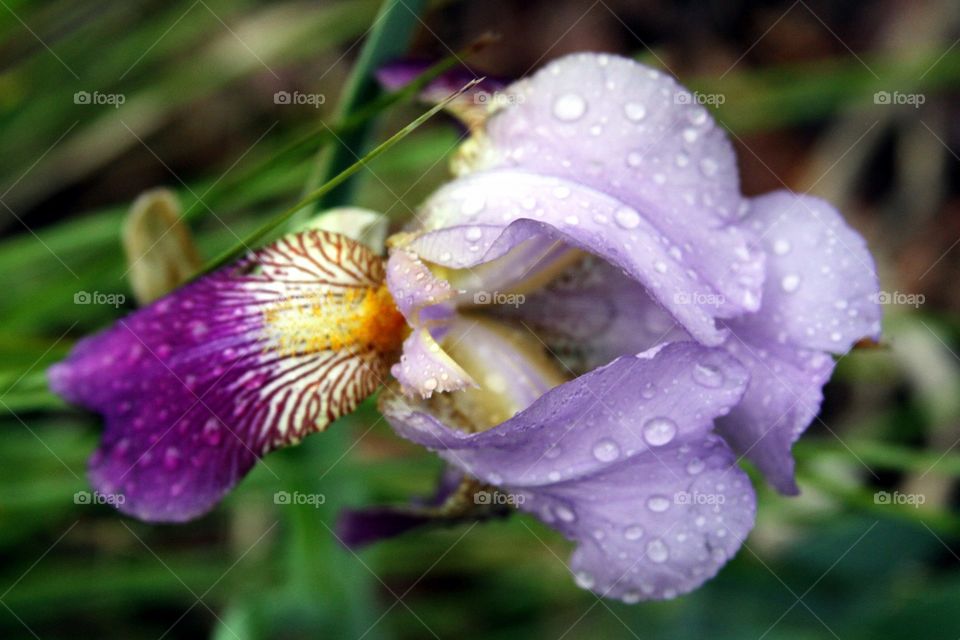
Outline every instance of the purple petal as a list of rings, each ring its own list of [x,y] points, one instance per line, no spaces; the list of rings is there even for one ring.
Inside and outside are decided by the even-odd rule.
[[[267,451],[296,442],[352,409],[379,385],[386,371],[384,350],[396,350],[404,322],[385,293],[383,264],[363,246],[334,234],[315,231],[289,236],[138,311],[104,331],[80,342],[66,360],[49,369],[50,388],[70,401],[103,414],[107,423],[101,445],[90,461],[91,482],[100,492],[125,496],[117,506],[126,513],[151,521],[184,521],[208,511]]]
[[[442,349],[426,328],[418,328],[403,341],[403,354],[400,361],[392,366],[391,372],[410,396],[416,394],[428,399],[434,392],[456,391],[468,388],[476,384],[466,371]]]
[[[688,331],[706,344],[719,344],[725,333],[715,326],[715,318],[731,317],[758,307],[763,271],[763,253],[752,249],[748,235],[731,226],[720,229],[701,228],[677,233],[653,225],[647,217],[614,198],[578,183],[517,171],[498,170],[474,174],[457,180],[438,190],[423,206],[428,231],[411,242],[409,247],[424,259],[450,268],[472,268],[505,255],[516,245],[543,235],[602,257],[642,284],[661,307],[667,309]],[[481,197],[484,206],[478,212],[471,202]],[[677,220],[687,215],[678,213]]]
[[[878,283],[874,263],[862,237],[849,227],[831,205],[817,198],[781,191],[753,199],[745,222],[760,236],[768,255],[768,273],[760,311],[726,323],[732,334],[726,346],[751,371],[751,380],[741,405],[717,423],[720,432],[737,451],[752,460],[778,490],[789,495],[799,492],[793,477],[794,462],[789,449],[817,415],[822,401],[822,389],[835,367],[828,353],[845,353],[855,342],[864,337],[880,337],[880,308],[877,301]]]
[[[717,430],[738,453],[745,456],[755,464],[771,484],[784,494],[795,495],[799,492],[794,479],[794,461],[790,452],[792,446],[818,414],[823,397],[822,389],[832,374],[834,362],[827,354],[774,346],[755,347],[731,338],[726,347],[750,371],[750,381],[741,403],[727,415],[717,420]]]
[[[642,285],[624,275],[607,263],[589,256],[546,287],[526,297],[523,304],[498,308],[498,315],[510,320],[523,322],[537,333],[564,362],[578,373],[584,373],[624,355],[634,355],[664,343],[689,340],[689,335],[682,331],[673,317],[653,302]]]
[[[844,353],[857,341],[866,337],[879,338],[881,313],[877,298],[879,287],[875,265],[863,238],[847,224],[831,204],[814,197],[781,191],[751,199],[749,216],[744,221],[761,239],[768,255],[767,274],[761,311],[729,323],[729,327],[745,340],[758,344],[765,342],[793,345],[797,347],[834,353]]]
[[[528,499],[523,505],[579,543],[573,561],[576,568],[589,574],[578,579],[581,584],[600,593],[635,601],[644,598],[665,598],[689,590],[706,580],[732,555],[752,525],[754,506],[752,489],[723,442],[709,433],[716,417],[729,411],[743,393],[747,375],[733,358],[721,351],[686,342],[667,345],[640,358],[623,358],[551,390],[513,418],[489,430],[474,434],[449,429],[426,408],[395,395],[383,398],[383,412],[400,435],[438,451],[449,462],[470,475]],[[713,502],[670,505],[669,499],[684,492],[714,495]]]

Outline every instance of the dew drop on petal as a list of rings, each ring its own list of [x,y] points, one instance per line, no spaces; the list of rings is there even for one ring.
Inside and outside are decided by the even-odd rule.
[[[705,158],[700,161],[700,167],[701,171],[704,175],[708,177],[712,176],[716,174],[719,168],[717,162],[709,158]]]
[[[640,153],[635,151],[632,151],[627,154],[626,161],[627,165],[634,168],[640,166],[642,163],[643,157]]]
[[[575,573],[575,583],[580,587],[584,589],[590,589],[594,586],[595,582],[593,576],[585,572],[582,571]]]
[[[647,557],[654,563],[664,563],[669,557],[669,551],[665,543],[659,539],[654,539],[647,543],[646,550]]]
[[[694,380],[699,384],[705,387],[712,388],[720,387],[724,381],[724,377],[722,371],[714,367],[707,365],[699,364],[694,367],[693,376]]]
[[[636,122],[642,120],[646,114],[646,109],[641,103],[629,102],[624,107],[624,113],[629,120]]]
[[[645,441],[651,446],[657,447],[665,445],[672,441],[677,431],[677,424],[672,420],[665,417],[656,417],[647,421],[643,428],[643,436]]]
[[[686,469],[688,474],[692,475],[696,475],[702,472],[705,468],[705,464],[702,460],[698,458],[694,458],[687,464]]]
[[[616,221],[619,226],[625,229],[632,229],[637,227],[640,223],[640,217],[637,211],[628,207],[621,207],[615,212],[614,216]]]
[[[466,231],[465,236],[468,241],[474,241],[478,240],[482,238],[482,230],[478,227],[471,227]]]
[[[670,505],[669,499],[661,495],[654,495],[647,499],[647,508],[651,511],[657,513],[661,513],[667,510]]]
[[[567,507],[563,505],[558,505],[555,509],[555,513],[558,519],[564,522],[570,523],[576,520],[576,516],[572,510]]]
[[[557,98],[553,105],[553,112],[554,116],[563,121],[574,121],[582,117],[586,110],[587,106],[586,102],[583,97],[575,93],[568,93]]]
[[[799,288],[800,282],[800,277],[795,274],[788,274],[781,279],[781,286],[784,292],[790,293],[794,292]]]
[[[638,525],[632,525],[627,527],[624,531],[624,537],[626,540],[633,541],[637,540],[643,536],[644,532],[643,528]]]
[[[598,441],[593,448],[593,455],[598,461],[605,462],[611,462],[617,459],[620,455],[620,449],[616,442],[610,439],[605,438]]]
[[[779,239],[774,242],[773,246],[773,250],[776,255],[786,255],[791,249],[791,245],[789,241],[783,239]]]

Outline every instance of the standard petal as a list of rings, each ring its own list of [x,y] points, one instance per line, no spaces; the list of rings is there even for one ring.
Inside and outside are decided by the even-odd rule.
[[[409,248],[426,260],[449,268],[470,269],[502,257],[521,243],[546,236],[605,259],[643,285],[658,304],[669,311],[687,331],[706,344],[720,344],[725,332],[716,326],[716,318],[729,318],[759,308],[763,268],[763,252],[753,249],[749,234],[733,226],[714,229],[702,228],[675,233],[665,225],[657,227],[644,213],[605,193],[571,181],[514,170],[497,170],[473,174],[450,183],[433,194],[424,205],[425,232],[410,243]],[[483,208],[468,202],[482,198]],[[687,214],[678,214],[669,220],[683,220]]]
[[[780,191],[751,200],[749,213],[745,221],[761,240],[768,255],[762,309],[725,323],[732,333],[725,346],[751,371],[751,381],[740,405],[718,422],[718,430],[738,453],[751,459],[777,489],[786,494],[797,494],[791,447],[819,412],[823,388],[835,366],[828,353],[845,353],[855,342],[865,337],[879,338],[881,313],[877,301],[878,283],[874,263],[862,237],[847,225],[834,207],[817,198]]]
[[[331,233],[315,231],[289,236],[134,313],[103,332],[80,342],[67,359],[49,370],[50,388],[70,401],[103,414],[107,425],[101,444],[90,464],[91,481],[99,491],[125,496],[117,505],[124,512],[150,521],[183,521],[208,511],[267,451],[295,442],[351,410],[380,384],[387,371],[386,361],[397,351],[404,325],[385,288],[382,262],[361,245]]]
[[[857,341],[866,337],[879,338],[881,311],[877,299],[879,288],[875,264],[863,238],[847,224],[833,206],[818,198],[781,191],[751,199],[748,217],[743,221],[761,238],[768,256],[767,265],[768,272],[761,311],[727,323],[729,327],[746,341],[760,344],[768,342],[834,353],[844,353]]]

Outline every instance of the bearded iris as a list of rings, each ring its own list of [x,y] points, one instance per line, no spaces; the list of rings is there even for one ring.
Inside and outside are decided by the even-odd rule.
[[[290,236],[174,293],[82,343],[50,373],[52,387],[66,397],[106,415],[107,432],[91,463],[91,479],[100,491],[125,495],[120,508],[147,520],[184,520],[208,511],[265,453],[321,428],[384,384],[380,408],[399,435],[437,451],[472,487],[497,490],[577,543],[570,565],[580,586],[627,602],[676,596],[701,584],[734,555],[754,523],[755,495],[737,460],[747,457],[784,493],[796,493],[790,447],[817,414],[834,361],[860,338],[879,336],[876,269],[862,239],[823,200],[782,192],[746,199],[740,192],[733,148],[702,105],[667,75],[619,57],[579,53],[553,62],[533,76],[507,86],[453,160],[455,178],[429,197],[408,229],[391,237],[385,262],[358,242],[318,230]],[[373,526],[382,513],[353,519],[353,525]]]

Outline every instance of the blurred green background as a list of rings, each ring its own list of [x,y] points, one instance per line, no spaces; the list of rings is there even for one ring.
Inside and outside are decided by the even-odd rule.
[[[960,125],[960,6],[955,2],[684,2],[589,0],[394,2],[387,20],[377,20],[380,0],[297,2],[0,0],[0,617],[0,638],[289,638],[957,638],[960,631],[960,527],[955,480],[960,474],[960,287]],[[85,462],[99,438],[98,419],[65,406],[45,390],[44,368],[65,354],[74,340],[133,309],[73,302],[79,291],[130,295],[118,233],[127,208],[140,191],[163,184],[179,193],[206,257],[211,257],[298,199],[307,183],[354,156],[341,151],[315,158],[318,142],[381,141],[424,110],[403,100],[351,130],[336,127],[371,98],[362,80],[380,57],[408,53],[437,61],[488,31],[501,38],[469,59],[476,70],[500,76],[520,76],[562,54],[583,49],[616,52],[664,68],[694,89],[723,98],[714,113],[736,144],[746,194],[786,187],[827,197],[866,236],[880,266],[886,305],[884,344],[843,357],[819,419],[796,449],[802,496],[789,500],[760,487],[759,524],[735,560],[701,590],[671,602],[630,605],[603,601],[575,587],[564,565],[571,545],[529,516],[413,534],[352,554],[337,543],[332,531],[339,507],[397,501],[429,491],[441,466],[432,456],[394,437],[370,405],[299,447],[272,455],[211,515],[184,526],[147,526],[83,501]],[[446,175],[446,162],[462,135],[450,120],[437,116],[357,174],[350,201],[386,212],[399,224]],[[274,504],[276,491],[325,494],[323,506]],[[322,104],[276,104],[278,91],[322,96]],[[877,491],[922,497],[922,506],[883,503]]]

